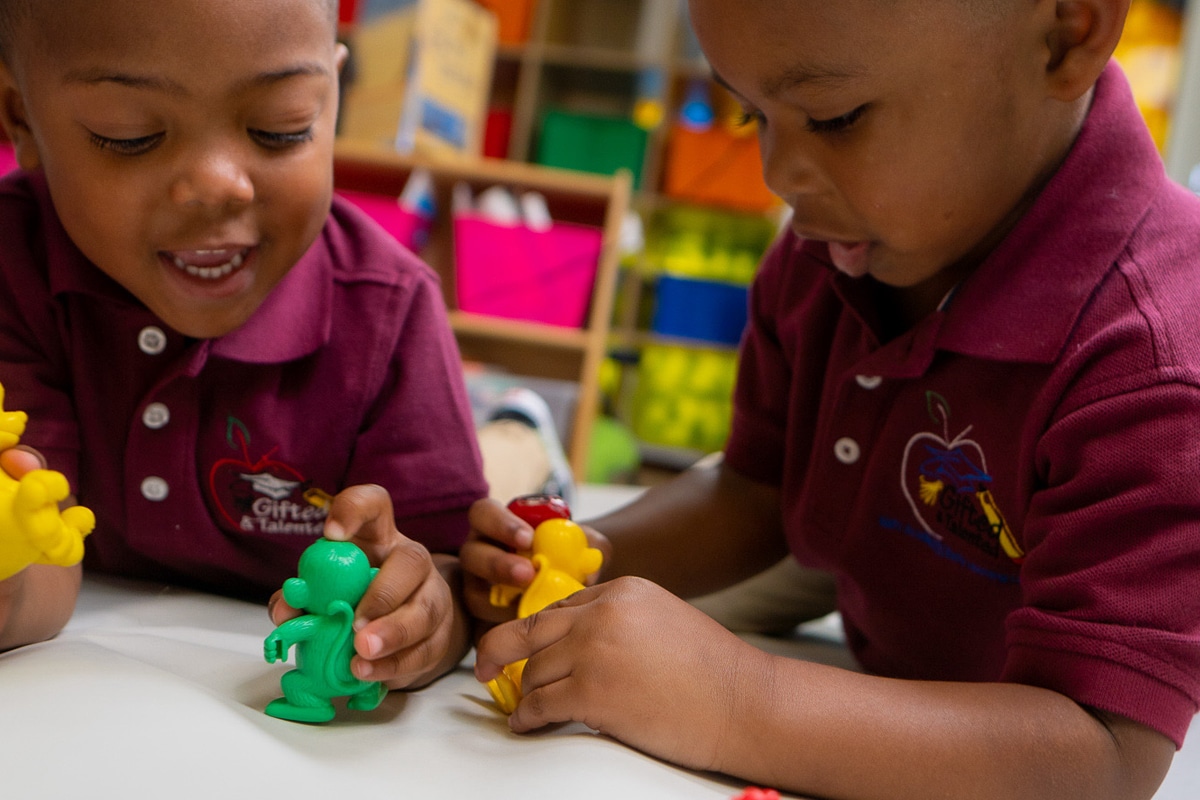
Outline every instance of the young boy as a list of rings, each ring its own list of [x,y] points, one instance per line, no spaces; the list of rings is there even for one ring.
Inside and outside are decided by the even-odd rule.
[[[98,520],[84,559],[89,569],[265,599],[294,573],[299,553],[319,535],[357,541],[383,569],[359,609],[355,675],[399,687],[424,684],[457,663],[469,645],[454,553],[467,532],[467,507],[486,494],[457,352],[433,273],[347,204],[332,200],[332,154],[338,73],[346,51],[335,42],[336,0],[0,0],[0,112],[24,171],[0,181],[0,375],[9,408],[27,411],[30,420],[23,440],[65,476]],[[30,567],[0,588],[0,639],[5,647],[53,635],[74,608],[78,571]],[[277,601],[271,608],[276,623],[293,612]],[[19,455],[4,463],[19,473]]]
[[[795,210],[790,229],[768,256],[751,291],[751,321],[742,346],[733,425],[723,464],[695,470],[592,524],[607,540],[606,580],[537,615],[493,628],[479,641],[476,676],[490,680],[502,665],[525,657],[524,700],[509,721],[517,732],[575,719],[668,761],[815,796],[846,798],[1150,798],[1182,741],[1200,697],[1200,341],[1200,202],[1167,179],[1120,71],[1108,63],[1127,11],[1127,0],[690,0],[691,20],[714,71],[758,124],[767,183]],[[805,565],[833,572],[849,645],[866,671],[861,674],[769,655],[750,646],[674,596],[705,593],[772,564],[787,548]],[[482,587],[530,580],[530,565],[507,551],[527,544],[529,531],[490,504],[478,506],[463,554],[472,611],[493,621]]]

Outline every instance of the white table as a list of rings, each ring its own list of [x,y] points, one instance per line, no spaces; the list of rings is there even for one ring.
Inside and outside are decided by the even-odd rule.
[[[269,665],[262,659],[262,640],[272,629],[264,607],[165,586],[88,576],[75,615],[62,634],[52,641],[0,654],[0,797],[21,800],[108,798],[331,800],[335,797],[614,800],[621,798],[730,798],[741,792],[744,782],[680,769],[644,755],[575,724],[532,735],[513,735],[466,664],[422,692],[390,694],[374,713],[345,712],[328,725],[310,726],[273,719],[261,711],[279,692],[279,677],[292,663]],[[1180,755],[1157,798],[1179,800],[1200,798],[1200,744],[1193,739]],[[755,640],[771,651],[836,662],[847,657],[838,643],[808,638],[799,641]],[[583,494],[575,509],[581,518],[630,495],[605,489]]]

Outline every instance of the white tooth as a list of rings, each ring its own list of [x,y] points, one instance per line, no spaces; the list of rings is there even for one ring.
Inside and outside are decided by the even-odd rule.
[[[174,264],[180,269],[186,269],[187,265],[179,256],[175,255],[173,258]]]
[[[199,274],[199,268],[192,265],[186,265],[185,271],[190,275],[195,276]]]
[[[239,252],[240,253],[235,254],[229,263],[230,263],[231,269],[239,267],[242,265],[244,258],[243,253]]]

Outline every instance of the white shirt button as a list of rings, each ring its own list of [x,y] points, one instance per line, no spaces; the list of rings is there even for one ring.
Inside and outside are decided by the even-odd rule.
[[[167,341],[165,333],[158,326],[146,326],[139,332],[138,339],[138,347],[144,353],[150,355],[156,355],[162,353],[166,347]]]
[[[859,444],[854,440],[848,437],[844,437],[837,440],[834,444],[834,453],[839,462],[846,465],[851,465],[857,462],[861,455],[861,450]]]
[[[168,496],[169,490],[169,486],[165,480],[156,476],[151,476],[144,479],[141,483],[141,492],[144,498],[151,501],[158,502],[164,500]]]
[[[170,419],[170,412],[168,407],[164,403],[158,402],[152,402],[145,407],[142,416],[142,420],[145,426],[150,429],[155,430],[161,429],[167,425]]]
[[[866,390],[872,390],[879,387],[882,382],[882,377],[875,375],[860,375],[862,374],[856,376],[856,381],[859,386]]]

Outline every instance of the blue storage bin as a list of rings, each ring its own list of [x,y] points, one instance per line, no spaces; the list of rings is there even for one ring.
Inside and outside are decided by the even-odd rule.
[[[747,322],[748,310],[748,290],[746,286],[713,281],[699,280],[662,274],[657,281],[655,309],[651,327],[654,332],[661,335],[732,345],[738,344]]]

